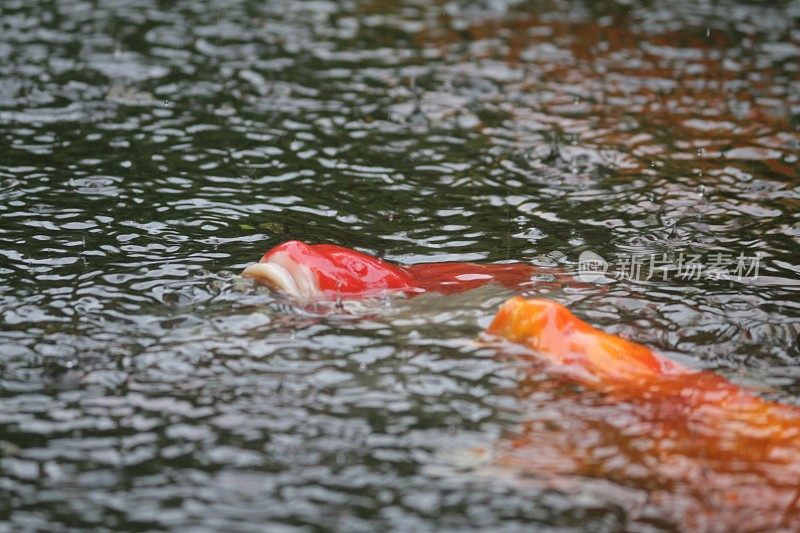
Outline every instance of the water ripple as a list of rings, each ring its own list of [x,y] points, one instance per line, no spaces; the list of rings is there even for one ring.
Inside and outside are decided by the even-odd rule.
[[[525,376],[518,364],[473,340],[510,291],[489,286],[465,295],[296,305],[235,275],[280,241],[334,242],[408,264],[426,261],[529,261],[541,269],[525,293],[559,299],[602,328],[646,343],[690,366],[715,370],[778,401],[800,405],[800,306],[798,147],[798,3],[575,2],[480,2],[361,4],[314,1],[100,4],[69,0],[53,6],[11,1],[0,7],[0,480],[4,495],[3,525],[13,530],[114,529],[400,529],[676,529],[699,499],[650,488],[633,451],[603,437],[630,426],[631,417],[544,375]],[[611,277],[604,286],[562,284],[585,250],[617,263],[633,255],[659,258],[724,253],[761,257],[759,277]],[[525,427],[538,427],[537,466],[525,479],[493,465],[492,453]],[[575,464],[558,445],[564,423],[585,428],[582,449],[607,470],[617,464],[622,476],[575,480]],[[646,445],[643,435],[632,435],[625,445]]]

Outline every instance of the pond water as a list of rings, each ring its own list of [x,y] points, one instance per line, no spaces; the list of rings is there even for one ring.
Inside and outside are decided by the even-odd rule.
[[[800,2],[700,1],[375,1],[37,2],[7,0],[0,10],[0,530],[130,529],[275,530],[587,529],[596,530],[685,528],[679,511],[653,501],[651,485],[635,476],[593,476],[548,463],[522,472],[496,468],[476,450],[491,450],[535,419],[566,424],[591,412],[593,399],[576,387],[554,386],[552,376],[532,380],[516,363],[476,340],[510,290],[490,285],[466,294],[300,306],[241,279],[238,272],[272,246],[289,239],[336,243],[396,261],[527,261],[542,266],[542,282],[527,291],[560,301],[594,324],[648,345],[689,366],[717,371],[775,401],[800,406],[800,133]],[[558,273],[575,272],[585,251],[608,261],[607,283],[549,284]],[[637,271],[626,269],[631,257],[687,262],[692,255],[704,270]],[[582,445],[609,466],[630,461],[626,451],[589,438]],[[706,275],[725,262],[729,273]]]

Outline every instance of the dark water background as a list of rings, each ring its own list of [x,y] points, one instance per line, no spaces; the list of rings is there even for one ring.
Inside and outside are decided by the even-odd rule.
[[[624,254],[730,253],[761,257],[757,279],[618,280],[606,286],[570,287],[544,284],[530,291],[557,299],[602,328],[634,338],[695,368],[714,369],[779,401],[800,405],[800,178],[800,2],[564,1],[514,2],[145,1],[2,1],[0,11],[0,531],[94,528],[244,530],[299,529],[582,528],[592,531],[677,526],[667,511],[636,512],[608,491],[563,491],[532,477],[523,483],[511,473],[486,472],[469,450],[493,445],[565,391],[547,389],[534,398],[518,394],[519,369],[474,341],[508,291],[493,286],[460,296],[347,304],[344,310],[299,307],[239,279],[236,273],[280,241],[334,242],[403,262],[438,260],[533,260],[552,272],[574,270],[580,252],[590,250],[608,259]],[[646,486],[621,489],[646,496]]]

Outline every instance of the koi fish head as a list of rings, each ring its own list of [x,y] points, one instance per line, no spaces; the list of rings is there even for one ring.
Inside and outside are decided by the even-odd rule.
[[[309,299],[342,295],[370,295],[386,290],[408,292],[419,292],[412,279],[403,268],[392,265],[363,253],[334,245],[325,244],[309,245],[299,241],[288,241],[269,250],[259,262],[249,266],[242,272],[242,276],[254,279],[258,283],[275,289],[297,298]]]
[[[487,331],[491,334],[501,336],[513,342],[527,343],[536,348],[550,337],[562,338],[581,322],[563,306],[554,301],[542,299],[527,299],[518,296],[508,300],[499,310]]]
[[[612,380],[626,380],[656,375],[679,368],[677,364],[657,356],[647,347],[598,330],[574,315],[565,307],[557,302],[541,299],[526,299],[518,296],[510,299],[501,307],[487,331],[490,334],[503,337],[513,342],[524,344],[534,349],[546,360],[559,366],[580,369],[582,379],[592,382],[600,382]]]

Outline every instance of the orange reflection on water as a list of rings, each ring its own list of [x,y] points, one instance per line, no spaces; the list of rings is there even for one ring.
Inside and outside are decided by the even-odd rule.
[[[504,304],[487,332],[534,349],[523,357],[533,362],[519,392],[536,404],[536,397],[545,393],[541,385],[541,367],[583,386],[588,391],[550,391],[517,435],[499,447],[496,463],[519,473],[550,477],[554,486],[582,491],[580,478],[611,481],[631,493],[617,502],[635,519],[665,518],[682,527],[727,531],[800,527],[800,409],[765,400],[713,373],[694,371],[658,355],[643,346],[597,330],[555,302],[517,297]]]
[[[469,58],[477,62],[504,62],[519,78],[503,81],[503,111],[509,113],[508,129],[550,133],[553,128],[566,139],[577,135],[582,145],[588,148],[617,146],[637,159],[635,167],[628,158],[610,163],[620,175],[636,173],[667,163],[701,173],[711,170],[728,161],[749,167],[760,165],[782,177],[796,178],[796,159],[782,160],[786,154],[796,153],[800,137],[791,121],[792,109],[800,104],[796,91],[776,89],[797,83],[796,57],[763,54],[763,37],[745,24],[724,30],[681,25],[677,30],[666,19],[659,24],[647,24],[632,11],[622,6],[605,17],[592,17],[563,10],[559,16],[522,11],[458,22],[443,14],[438,21],[415,35],[415,43],[421,47],[437,49],[443,57],[452,57],[462,50],[469,50]],[[518,142],[523,149],[526,144],[524,132]]]

